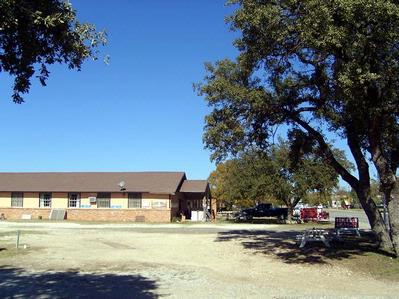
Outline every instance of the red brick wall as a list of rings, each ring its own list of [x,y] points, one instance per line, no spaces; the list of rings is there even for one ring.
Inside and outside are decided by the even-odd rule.
[[[76,221],[104,221],[129,222],[142,221],[144,215],[144,222],[171,222],[171,211],[168,209],[159,210],[151,209],[139,209],[135,210],[131,209],[67,209],[67,220]],[[23,213],[32,215],[32,219],[38,219],[39,215],[44,219],[48,219],[51,209],[35,209],[13,208],[0,208],[0,215],[4,214],[5,218],[10,220],[21,219]],[[135,219],[138,215],[139,219]]]
[[[25,214],[32,215],[32,219],[38,219],[40,215],[43,219],[49,219],[49,217],[51,209],[45,208],[38,208],[34,209],[28,208],[0,208],[0,215],[4,214],[5,218],[8,219],[21,219],[23,214]]]

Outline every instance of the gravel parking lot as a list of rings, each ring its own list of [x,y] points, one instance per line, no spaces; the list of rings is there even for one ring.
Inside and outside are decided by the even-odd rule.
[[[291,226],[240,224],[218,225],[209,224],[195,225],[168,224],[164,225],[83,224],[71,223],[34,223],[0,222],[0,282],[1,298],[156,298],[160,297],[175,298],[396,298],[399,293],[399,284],[374,278],[366,273],[355,273],[342,266],[319,259],[284,251],[285,246],[297,246],[293,243],[294,233]],[[21,230],[21,245],[27,245],[27,249],[13,250],[16,230]]]

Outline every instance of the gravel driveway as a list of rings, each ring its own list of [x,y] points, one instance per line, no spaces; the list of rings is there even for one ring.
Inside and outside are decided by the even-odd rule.
[[[313,259],[306,261],[294,256],[286,256],[278,250],[279,246],[292,241],[293,231],[282,226],[241,224],[225,225],[114,225],[110,224],[86,225],[71,223],[23,223],[1,222],[0,229],[3,235],[0,239],[5,248],[11,248],[16,238],[11,232],[21,229],[21,244],[26,244],[28,248],[19,250],[17,254],[0,258],[0,298],[7,298],[230,298],[396,298],[399,293],[399,285],[377,280],[365,274],[356,274],[346,269]]]

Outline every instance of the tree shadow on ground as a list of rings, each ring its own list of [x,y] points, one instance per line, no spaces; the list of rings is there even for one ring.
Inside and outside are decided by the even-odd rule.
[[[368,252],[385,253],[378,250],[378,244],[374,235],[368,232],[362,232],[361,237],[350,236],[340,241],[334,240],[330,242],[331,247],[327,249],[322,242],[308,242],[304,249],[299,248],[299,244],[296,240],[296,236],[304,232],[299,230],[280,231],[248,230],[234,230],[234,231],[219,232],[215,241],[220,242],[232,241],[235,240],[240,242],[244,248],[249,250],[256,254],[264,254],[272,256],[282,260],[283,262],[291,264],[327,264],[333,260],[339,260],[346,259],[366,254]]]
[[[159,296],[153,293],[157,288],[156,282],[139,275],[127,275],[87,273],[81,273],[77,271],[57,272],[28,272],[23,269],[5,266],[0,266],[0,297],[5,299],[12,298],[119,298],[158,298]]]
[[[230,220],[231,222],[236,223],[243,223],[260,224],[281,224],[281,220],[280,222],[276,217],[273,217],[269,218],[256,218],[249,220],[236,220],[234,219]]]

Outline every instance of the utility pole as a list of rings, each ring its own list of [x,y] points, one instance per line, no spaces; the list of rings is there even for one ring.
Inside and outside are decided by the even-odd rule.
[[[16,249],[20,248],[19,247],[20,237],[20,230],[17,230],[16,243]]]

